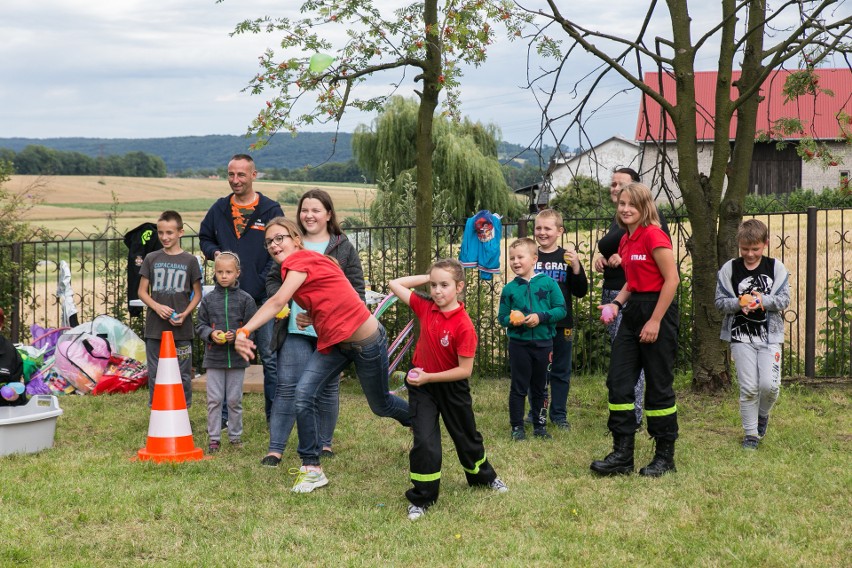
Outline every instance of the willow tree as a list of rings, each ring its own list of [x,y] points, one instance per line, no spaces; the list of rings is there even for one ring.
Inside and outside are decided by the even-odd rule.
[[[265,17],[244,21],[235,28],[235,34],[268,32],[275,35],[280,50],[268,49],[260,58],[261,71],[248,86],[253,94],[267,93],[268,99],[248,131],[258,137],[260,145],[281,129],[295,134],[303,126],[327,122],[339,123],[345,111],[351,107],[364,111],[380,111],[389,96],[399,89],[408,71],[414,71],[413,82],[419,83],[417,127],[414,137],[417,188],[416,269],[425,271],[430,261],[434,136],[435,114],[442,97],[447,115],[458,119],[460,78],[463,65],[478,65],[485,60],[487,48],[495,39],[494,24],[499,23],[505,27],[510,38],[520,35],[520,28],[529,18],[516,12],[514,5],[506,0],[456,0],[413,2],[394,10],[372,0],[310,0],[301,5],[302,18],[279,18]],[[373,96],[364,87],[365,80],[372,78],[372,84],[385,73],[393,74],[385,95]]]
[[[717,19],[696,34],[688,0],[649,1],[644,15],[623,14],[622,27],[600,31],[587,23],[591,17],[580,12],[563,13],[555,0],[547,0],[545,10],[537,4],[528,11],[543,19],[535,40],[544,42],[557,62],[557,68],[545,71],[531,83],[548,81],[549,98],[544,105],[546,113],[557,96],[557,81],[550,81],[567,71],[577,53],[590,54],[600,62],[598,69],[568,88],[577,103],[573,111],[573,125],[582,129],[583,121],[596,112],[594,91],[608,73],[618,74],[659,106],[677,135],[675,178],[688,214],[692,232],[688,245],[692,257],[694,322],[693,331],[693,386],[700,390],[716,390],[730,385],[726,346],[719,339],[720,319],[713,305],[717,270],[726,259],[736,256],[735,231],[742,219],[757,128],[757,114],[763,84],[773,71],[788,65],[798,69],[786,83],[789,97],[820,94],[814,69],[831,54],[851,51],[852,18],[846,5],[838,0],[787,0],[771,3],[765,0],[721,0]],[[714,108],[697,108],[695,85],[696,62],[709,52],[716,63],[717,77]],[[696,115],[710,116],[714,125],[710,171],[700,170]],[[643,82],[643,66],[674,77],[675,97],[663,97],[656,86]],[[729,134],[733,118],[737,117],[733,145]],[[733,81],[735,67],[739,67],[740,77]],[[660,163],[658,167],[672,169],[672,164]]]
[[[439,204],[434,202],[433,217],[442,214],[453,220],[460,220],[484,208],[503,215],[516,216],[522,212],[522,208],[507,185],[497,155],[499,132],[497,127],[467,120],[455,121],[438,116],[433,124],[433,193],[440,195]],[[372,177],[388,176],[393,182],[386,187],[380,187],[380,199],[398,199],[404,195],[407,179],[416,179],[417,159],[415,148],[418,118],[418,104],[416,100],[396,96],[390,99],[371,126],[362,125],[356,128],[352,142],[353,153],[360,169]]]

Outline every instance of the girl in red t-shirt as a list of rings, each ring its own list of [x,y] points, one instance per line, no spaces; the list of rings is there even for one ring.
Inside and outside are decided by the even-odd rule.
[[[634,181],[620,190],[617,203],[617,222],[627,232],[620,242],[619,251],[626,278],[626,284],[611,303],[599,306],[604,323],[609,323],[622,309],[622,322],[612,346],[612,355],[607,382],[609,407],[608,426],[613,436],[613,451],[602,460],[591,463],[591,470],[602,475],[628,474],[634,471],[635,403],[634,388],[640,371],[644,368],[646,383],[645,414],[647,418],[648,432],[655,440],[655,455],[651,462],[639,471],[640,475],[655,477],[674,470],[674,443],[678,435],[677,410],[673,385],[673,367],[676,356],[679,319],[677,304],[673,302],[680,281],[669,237],[660,227],[660,223],[649,187]]]
[[[294,492],[305,493],[329,483],[320,465],[321,446],[318,429],[318,397],[332,380],[353,362],[363,390],[371,409],[376,415],[394,418],[405,426],[410,426],[408,402],[388,393],[388,360],[385,329],[369,311],[347,279],[337,262],[317,252],[304,250],[301,232],[295,222],[283,217],[278,217],[267,222],[265,244],[269,253],[281,268],[282,284],[277,293],[270,297],[245,326],[236,331],[235,349],[247,360],[253,358],[255,345],[249,338],[250,334],[275,316],[293,299],[308,313],[317,334],[317,349],[310,357],[296,388],[295,401],[299,439],[298,453],[302,461],[293,488]]]
[[[469,485],[488,487],[497,492],[507,492],[507,487],[497,476],[486,456],[482,435],[477,431],[468,381],[471,374],[478,340],[473,324],[458,296],[465,286],[464,272],[460,262],[452,258],[435,262],[427,274],[399,278],[389,281],[390,290],[414,311],[420,323],[420,335],[413,358],[414,369],[409,372],[407,380],[414,440],[410,455],[410,477],[413,487],[405,493],[409,501],[408,516],[410,520],[418,520],[438,498],[442,457],[439,417],[443,420],[452,440]],[[429,284],[430,299],[412,293],[410,288]]]

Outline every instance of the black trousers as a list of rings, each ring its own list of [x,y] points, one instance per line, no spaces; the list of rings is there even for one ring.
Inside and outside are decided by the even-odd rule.
[[[673,386],[673,369],[677,351],[679,319],[677,305],[673,302],[666,312],[661,322],[658,338],[654,343],[641,343],[639,338],[642,328],[649,319],[656,306],[658,294],[632,294],[623,311],[622,322],[612,346],[612,352],[607,382],[610,414],[608,426],[613,435],[630,435],[636,431],[636,422],[634,410],[635,397],[634,390],[640,370],[644,369],[646,382],[645,409],[649,435],[657,439],[674,441],[678,435],[677,411]]]
[[[407,499],[416,506],[428,507],[438,500],[442,463],[441,435],[438,417],[442,418],[447,431],[454,443],[460,464],[464,470],[469,485],[487,485],[498,477],[486,457],[482,435],[477,431],[468,380],[427,384],[418,387],[409,385],[409,408],[412,424],[414,441],[410,454],[410,476],[413,487],[406,492]]]
[[[511,380],[509,398],[509,419],[512,427],[523,427],[525,401],[529,392],[531,408],[530,414],[534,422],[534,427],[543,427],[546,423],[546,416],[543,415],[542,410],[545,398],[548,370],[552,358],[553,342],[525,342],[509,340],[508,347]]]

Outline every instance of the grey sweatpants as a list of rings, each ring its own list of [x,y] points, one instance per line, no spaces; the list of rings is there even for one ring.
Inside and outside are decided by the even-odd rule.
[[[192,401],[192,340],[175,340],[176,353],[178,360],[179,369],[187,408],[191,407]],[[148,374],[149,394],[149,408],[152,403],[159,360],[161,339],[145,338]]]
[[[779,344],[755,343],[731,343],[732,357],[735,363],[740,392],[740,412],[745,435],[757,436],[757,424],[758,416],[768,416],[779,395],[781,379],[781,349]]]
[[[207,432],[210,440],[221,440],[221,419],[223,402],[227,403],[228,413],[228,436],[231,441],[240,441],[243,432],[242,411],[242,399],[245,368],[224,369],[220,368],[208,368],[206,372],[207,394]]]

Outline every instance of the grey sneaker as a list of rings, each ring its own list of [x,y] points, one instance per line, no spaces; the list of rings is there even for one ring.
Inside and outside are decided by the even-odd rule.
[[[317,488],[322,487],[328,484],[328,479],[322,471],[307,470],[305,465],[297,469],[293,467],[290,471],[291,474],[296,475],[292,491],[298,493],[308,493]]]
[[[769,418],[768,414],[767,416],[758,416],[757,425],[757,432],[759,438],[763,438],[766,434]]]
[[[422,517],[426,512],[426,507],[419,507],[415,505],[409,504],[407,512],[408,510],[407,516],[410,521],[414,521]]]
[[[563,421],[561,422],[557,422],[553,423],[558,430],[566,431],[570,431],[571,430],[571,426],[569,422],[567,421]]]
[[[498,478],[496,478],[491,482],[489,484],[489,488],[498,493],[503,493],[508,492],[508,488],[504,482]]]
[[[526,438],[525,431],[523,426],[512,427],[511,436],[512,440],[516,442],[525,440]]]
[[[752,450],[757,450],[759,445],[759,438],[755,436],[746,435],[743,440],[742,445],[743,449]]]
[[[212,454],[217,453],[220,449],[220,441],[218,440],[210,440],[208,446],[208,454]]]

